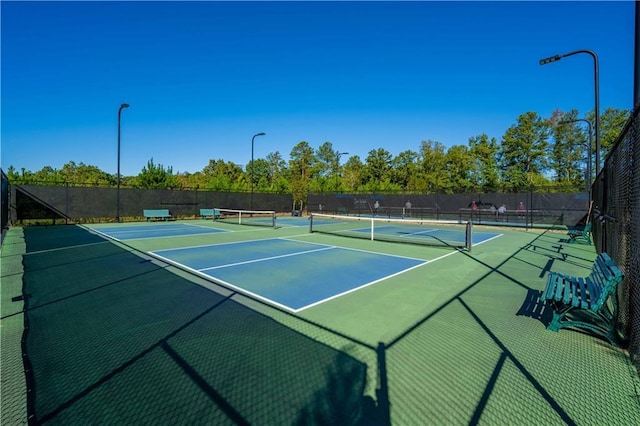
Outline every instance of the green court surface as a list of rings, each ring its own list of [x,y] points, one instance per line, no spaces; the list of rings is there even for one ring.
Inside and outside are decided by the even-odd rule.
[[[503,234],[467,251],[312,234],[294,221],[276,228],[258,228],[198,220],[179,223],[219,230],[161,238],[107,239],[89,228],[71,225],[9,229],[1,252],[2,425],[25,424],[30,414],[32,424],[249,424],[468,425],[640,424],[640,380],[626,352],[602,340],[575,330],[548,331],[549,309],[537,302],[549,270],[587,276],[596,254],[592,245],[568,244],[566,232],[476,227],[475,231],[498,232]],[[418,266],[294,313],[234,290],[150,254],[164,250],[265,240],[277,238],[426,261]],[[284,274],[265,270],[254,280],[274,281]],[[323,282],[302,276],[295,279],[323,286]],[[346,279],[326,274],[326,281]],[[141,224],[121,224],[123,229]]]

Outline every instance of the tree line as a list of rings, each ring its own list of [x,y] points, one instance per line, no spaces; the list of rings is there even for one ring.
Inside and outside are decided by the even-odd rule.
[[[174,174],[172,167],[154,163],[152,157],[137,176],[121,176],[121,187],[157,189],[204,189],[217,191],[291,193],[296,200],[305,200],[308,193],[338,192],[372,192],[459,193],[473,191],[498,191],[517,192],[540,188],[553,191],[578,190],[587,187],[587,161],[595,171],[594,152],[588,159],[589,145],[595,150],[594,125],[585,126],[584,119],[579,119],[577,109],[568,112],[556,111],[548,118],[543,118],[534,112],[527,112],[517,117],[516,123],[508,128],[500,140],[483,134],[469,138],[467,145],[454,145],[447,148],[439,141],[423,140],[417,151],[406,150],[393,157],[385,148],[372,149],[364,160],[355,154],[343,162],[339,151],[335,150],[331,142],[326,142],[314,149],[307,141],[301,141],[292,148],[287,162],[278,151],[250,162],[244,167],[224,159],[212,160],[200,171]],[[107,173],[94,166],[70,161],[59,170],[48,166],[35,172],[10,166],[6,174],[12,184],[31,184],[117,186],[117,175]],[[628,110],[606,108],[600,119],[600,158],[604,159],[624,127],[630,115]],[[593,124],[593,113],[588,113],[586,120]]]

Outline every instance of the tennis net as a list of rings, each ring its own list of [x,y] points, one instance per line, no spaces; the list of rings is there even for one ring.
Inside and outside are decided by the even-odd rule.
[[[361,217],[311,213],[310,218],[310,232],[314,232],[374,240],[457,248],[462,248],[470,251],[472,246],[473,223],[467,221],[421,220],[385,218],[373,217]]]
[[[241,210],[235,209],[215,208],[214,221],[233,223],[243,225],[259,226],[276,227],[276,211],[258,210]]]

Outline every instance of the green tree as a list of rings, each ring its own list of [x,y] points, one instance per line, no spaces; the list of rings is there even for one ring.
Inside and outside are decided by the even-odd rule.
[[[613,147],[625,126],[630,116],[631,111],[627,110],[611,108],[606,108],[604,113],[600,116],[600,131],[601,153],[601,162],[605,160],[606,156]]]
[[[181,187],[179,180],[173,174],[172,167],[170,166],[165,169],[162,164],[154,164],[152,157],[147,164],[138,175],[136,180],[138,188],[151,189],[180,189]]]
[[[205,187],[205,181],[203,173],[200,171],[194,173],[186,172],[176,175],[176,178],[180,181],[183,188],[187,188],[196,189]]]
[[[18,172],[13,165],[10,165],[6,172],[8,180],[11,184],[26,185],[32,183],[31,179],[32,177],[32,173],[24,168],[21,169],[21,172]]]
[[[470,138],[468,144],[472,165],[470,173],[470,180],[473,185],[481,188],[486,191],[497,188],[499,184],[499,171],[497,161],[499,146],[495,138],[489,138],[485,133],[478,136]]]
[[[342,174],[338,191],[343,191],[354,192],[360,190],[364,180],[364,169],[365,167],[359,156],[355,155],[350,157],[342,168]]]
[[[430,192],[436,192],[442,189],[450,186],[446,176],[446,153],[444,145],[436,141],[429,140],[422,141],[420,150],[422,175],[424,189]]]
[[[270,184],[269,174],[270,170],[270,166],[267,160],[261,158],[250,162],[250,166],[248,167],[248,171],[253,170],[254,191],[268,191]]]
[[[269,191],[277,193],[289,193],[291,190],[287,176],[287,166],[279,151],[267,154],[266,159],[268,165]]]
[[[584,182],[586,164],[588,148],[588,127],[580,121],[578,121],[578,111],[574,110],[567,112],[563,112],[556,110],[550,119],[552,142],[550,146],[548,157],[549,168],[553,171],[555,182],[562,186],[577,187]]]
[[[417,174],[419,170],[418,161],[419,156],[417,152],[410,150],[405,150],[391,160],[391,180],[393,184],[406,191],[411,191],[419,189],[415,187]]]
[[[337,154],[333,149],[332,142],[324,142],[315,152],[315,156],[317,160],[316,165],[316,173],[310,184],[310,190],[316,192],[323,192],[328,191],[336,186],[336,180]]]
[[[463,192],[472,187],[470,178],[472,174],[472,159],[468,147],[463,145],[455,145],[448,149],[445,156],[446,184],[449,188],[449,192]]]
[[[382,188],[390,189],[391,179],[391,165],[392,155],[386,150],[382,148],[377,148],[379,149],[369,151],[367,158],[365,160],[364,170],[365,178],[365,189],[368,191],[379,191],[384,189]]]
[[[542,119],[534,112],[528,112],[519,116],[516,124],[510,127],[503,137],[499,152],[499,159],[503,181],[510,190],[528,190],[534,182],[539,182],[541,177],[547,166],[547,158],[546,154],[550,132],[549,123]]]
[[[63,166],[59,173],[66,183],[73,185],[90,185],[113,186],[117,185],[117,176],[108,174],[95,166],[87,165],[81,162],[77,165],[73,160],[63,165]]]
[[[338,164],[338,152],[333,149],[332,143],[327,141],[322,144],[316,151],[317,164],[318,168],[318,174],[321,176],[329,176],[335,174]]]
[[[204,183],[204,188],[219,191],[249,191],[250,187],[250,182],[245,176],[241,167],[233,162],[226,162],[221,159],[216,160],[209,160],[209,163],[204,167],[202,171]]]
[[[305,141],[301,141],[293,148],[290,154],[289,167],[289,176],[294,202],[306,201],[309,191],[311,182],[316,174],[317,160],[313,148]]]
[[[32,175],[33,182],[42,185],[58,185],[64,183],[64,178],[60,174],[58,170],[53,168],[50,166],[45,166],[40,170],[36,172]]]

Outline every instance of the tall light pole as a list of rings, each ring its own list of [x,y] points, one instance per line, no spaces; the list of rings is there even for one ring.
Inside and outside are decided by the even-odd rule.
[[[253,205],[254,183],[254,141],[257,136],[263,136],[266,134],[263,132],[261,132],[256,134],[252,137],[251,154],[251,170],[250,172],[251,188],[250,209],[253,210]]]
[[[587,167],[586,174],[585,178],[587,182],[587,190],[590,195],[591,191],[592,179],[591,173],[592,153],[592,129],[591,122],[585,119],[571,119],[573,120],[562,121],[558,124],[567,124],[572,123],[583,122],[587,123],[588,127],[589,140],[588,144],[587,163]]]
[[[599,124],[600,120],[599,103],[599,71],[598,58],[595,52],[588,50],[577,50],[561,55],[557,55],[539,60],[540,65],[545,65],[549,63],[554,62],[566,57],[581,53],[589,54],[594,59],[594,77],[595,99],[595,127],[594,131],[595,135],[595,151],[596,173],[596,177],[600,171],[600,145]]]
[[[120,184],[121,180],[120,167],[120,142],[121,114],[123,109],[129,107],[130,105],[126,103],[122,103],[119,108],[118,113],[117,143],[117,203],[116,222],[120,222]]]
[[[336,153],[337,161],[336,180],[336,191],[338,191],[339,187],[339,176],[338,172],[340,167],[340,160],[341,156],[350,154],[347,152]]]

